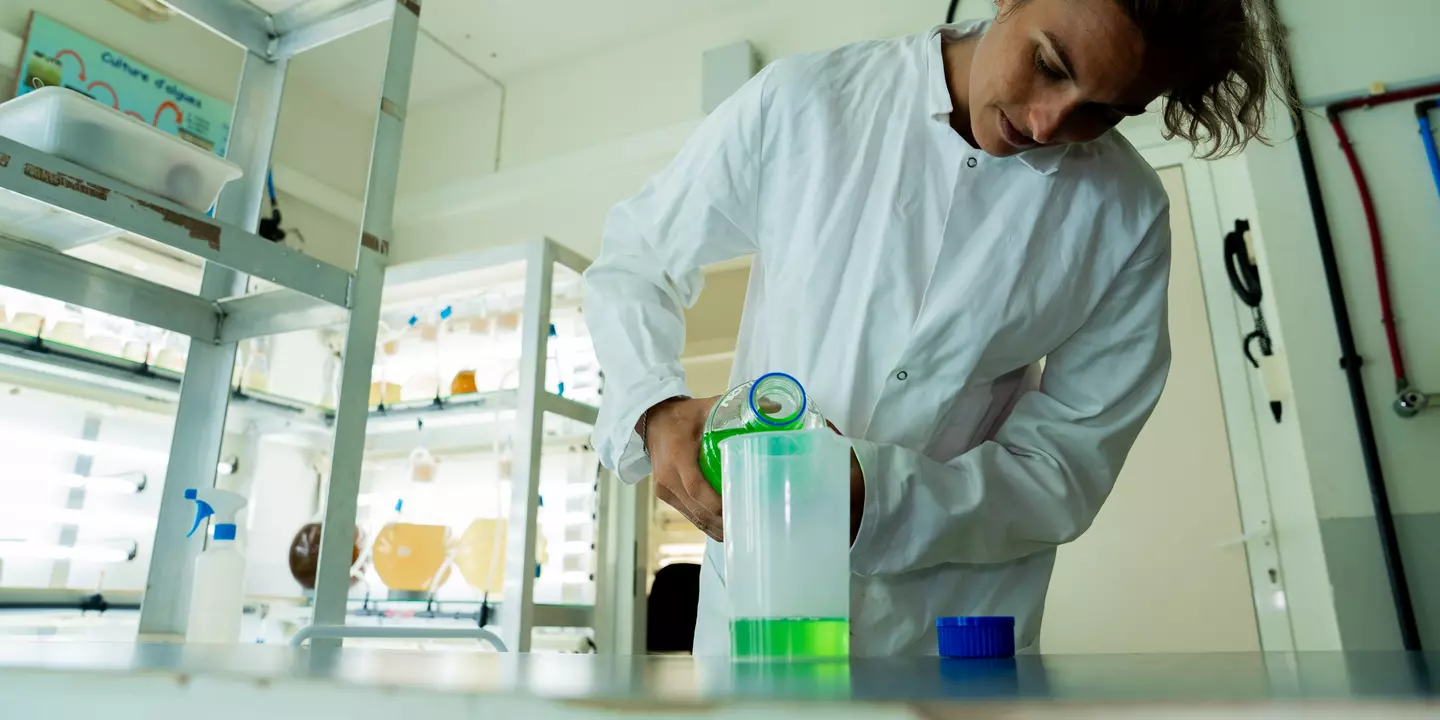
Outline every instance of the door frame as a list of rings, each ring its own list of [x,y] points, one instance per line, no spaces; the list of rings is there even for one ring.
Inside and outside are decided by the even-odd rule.
[[[1239,308],[1229,284],[1223,250],[1227,219],[1222,217],[1211,162],[1194,159],[1192,148],[1188,142],[1163,141],[1137,150],[1156,171],[1177,167],[1182,171],[1191,216],[1231,458],[1243,535],[1217,549],[1240,543],[1245,549],[1260,642],[1265,652],[1294,652],[1295,646],[1288,607],[1285,602],[1284,579],[1276,538],[1258,424],[1261,420],[1252,397],[1251,369],[1244,358],[1242,340],[1245,334]]]

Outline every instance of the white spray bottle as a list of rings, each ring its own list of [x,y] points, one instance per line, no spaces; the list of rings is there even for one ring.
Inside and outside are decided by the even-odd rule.
[[[246,499],[238,494],[211,488],[185,490],[185,498],[197,502],[197,513],[194,524],[187,537],[192,536],[206,518],[212,516],[213,537],[195,562],[186,639],[188,643],[237,643],[243,610],[244,588],[244,558],[236,544],[235,516],[246,504]]]

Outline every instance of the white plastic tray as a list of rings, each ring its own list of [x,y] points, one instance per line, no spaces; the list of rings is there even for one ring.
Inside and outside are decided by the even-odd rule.
[[[237,165],[140,121],[123,115],[75,91],[59,87],[45,87],[0,105],[0,135],[120,180],[200,212],[207,212],[214,204],[223,186],[243,174]]]
[[[121,235],[122,231],[100,222],[68,212],[8,191],[0,190],[0,233],[48,246],[61,252]]]

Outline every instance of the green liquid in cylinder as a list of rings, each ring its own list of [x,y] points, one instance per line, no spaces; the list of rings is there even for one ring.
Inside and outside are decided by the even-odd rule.
[[[849,624],[846,618],[748,618],[731,620],[732,658],[844,658],[849,656]]]

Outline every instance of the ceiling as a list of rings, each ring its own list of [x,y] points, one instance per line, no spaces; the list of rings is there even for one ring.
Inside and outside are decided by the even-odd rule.
[[[758,0],[580,0],[424,0],[411,102],[424,102],[490,83],[475,68],[503,81],[519,73],[557,63],[678,25],[765,4]],[[305,53],[293,62],[292,73],[310,86],[325,89],[340,101],[369,108],[374,106],[384,62],[389,23],[385,23]],[[299,4],[299,0],[256,0],[257,4],[273,10],[288,10]],[[331,3],[335,0],[310,0]]]
[[[744,7],[767,4],[758,0],[559,0],[425,0],[421,25],[492,74],[503,79],[522,71],[546,65],[678,25],[717,15],[737,12]]]

